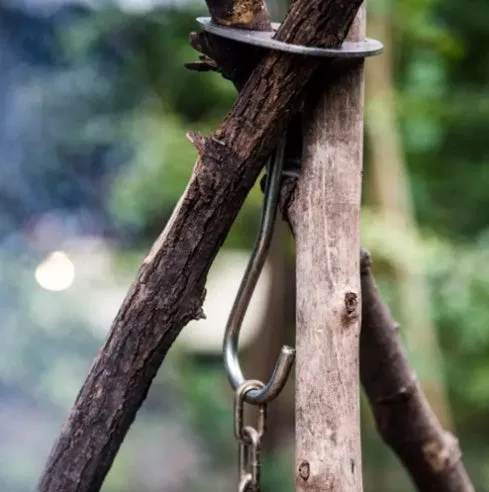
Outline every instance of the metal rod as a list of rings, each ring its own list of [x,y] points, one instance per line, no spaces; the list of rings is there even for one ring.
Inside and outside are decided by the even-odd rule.
[[[235,391],[245,380],[238,358],[238,349],[239,335],[244,317],[267,255],[272,238],[277,211],[283,167],[286,140],[283,136],[267,165],[267,173],[264,197],[264,202],[259,233],[226,326],[223,347],[223,355],[226,372],[231,385]],[[265,403],[275,398],[283,388],[286,383],[294,359],[295,349],[288,346],[283,346],[280,353],[269,381],[264,388],[251,390],[245,394],[245,401],[251,404]]]

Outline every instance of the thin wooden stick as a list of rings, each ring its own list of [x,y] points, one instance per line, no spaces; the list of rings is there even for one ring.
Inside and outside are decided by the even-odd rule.
[[[296,331],[296,490],[306,492],[362,492],[362,472],[359,399],[360,394],[358,345],[360,330],[359,228],[363,143],[363,59],[328,66],[327,72],[307,101],[304,111],[305,124],[304,145],[301,174],[287,211],[295,233],[296,245],[297,298]],[[362,7],[350,33],[350,40],[364,40],[365,12]]]

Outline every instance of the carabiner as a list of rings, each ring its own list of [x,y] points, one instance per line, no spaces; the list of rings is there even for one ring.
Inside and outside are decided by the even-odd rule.
[[[223,347],[224,364],[229,381],[235,391],[245,380],[238,359],[238,344],[240,331],[245,314],[267,255],[272,238],[277,211],[283,167],[286,141],[285,136],[280,142],[267,164],[267,172],[264,196],[264,201],[259,233],[253,250],[226,325]],[[244,398],[247,403],[254,404],[262,404],[270,401],[278,395],[285,385],[294,360],[295,349],[288,346],[283,346],[269,381],[263,389],[253,389],[247,392]]]

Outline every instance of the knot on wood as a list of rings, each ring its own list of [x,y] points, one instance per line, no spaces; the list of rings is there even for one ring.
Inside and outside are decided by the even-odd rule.
[[[299,464],[298,471],[299,475],[302,480],[306,481],[309,479],[310,473],[310,463],[304,460]]]
[[[346,311],[349,316],[354,315],[358,307],[358,297],[356,293],[352,292],[347,292],[345,295],[345,307]]]
[[[423,444],[422,449],[424,458],[435,472],[439,473],[446,469],[455,465],[461,458],[461,452],[458,444],[458,440],[451,434],[449,432],[445,432],[444,439],[440,440],[434,439]]]
[[[349,325],[359,317],[359,303],[358,294],[354,292],[346,292],[344,296],[344,311],[343,322],[345,326]]]

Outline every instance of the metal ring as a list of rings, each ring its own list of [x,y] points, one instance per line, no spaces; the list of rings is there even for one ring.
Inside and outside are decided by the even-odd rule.
[[[218,25],[213,22],[210,17],[197,17],[197,21],[203,30],[224,38],[268,49],[306,56],[336,58],[363,58],[378,55],[383,49],[383,44],[375,39],[367,38],[363,41],[358,42],[344,41],[341,47],[337,49],[330,48],[312,47],[286,43],[273,38],[280,25],[279,23],[272,23],[272,31],[260,31],[244,29],[239,29]]]
[[[234,411],[234,430],[235,438],[246,444],[247,445],[244,422],[244,406],[246,394],[251,390],[263,389],[266,385],[264,383],[258,380],[247,380],[238,387],[235,394]],[[266,429],[266,423],[267,409],[266,404],[263,403],[258,405],[259,413],[257,431],[258,438],[261,439]]]
[[[240,481],[239,490],[247,490],[251,487],[254,491],[260,481],[260,463],[259,458],[261,443],[259,433],[253,428],[248,426],[243,429],[245,437],[249,444],[239,443],[239,457]]]

